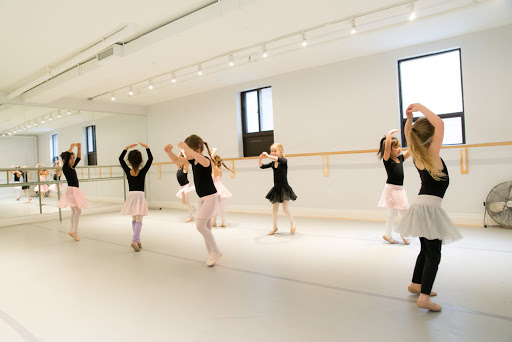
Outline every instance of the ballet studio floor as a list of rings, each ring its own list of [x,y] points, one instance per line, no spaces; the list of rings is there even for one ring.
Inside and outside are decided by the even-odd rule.
[[[266,215],[229,214],[229,228],[216,228],[214,234],[225,255],[215,268],[206,268],[204,243],[193,222],[184,224],[185,212],[178,210],[151,211],[145,220],[142,233],[143,250],[136,254],[129,245],[131,238],[131,224],[128,218],[115,213],[83,216],[80,223],[81,242],[74,242],[67,234],[68,222],[49,221],[1,228],[0,341],[333,341],[512,341],[512,230],[460,227],[465,239],[443,248],[443,258],[434,289],[440,294],[434,300],[443,306],[442,313],[432,313],[416,308],[414,296],[406,292],[420,243],[415,239],[411,245],[389,245],[381,240],[384,223],[328,219],[297,218],[297,234],[289,235],[285,218],[280,218],[282,230],[274,236],[265,235],[271,226],[271,217]]]

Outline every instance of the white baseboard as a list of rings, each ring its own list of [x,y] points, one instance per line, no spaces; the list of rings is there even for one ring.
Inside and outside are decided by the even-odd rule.
[[[326,218],[371,221],[386,221],[388,214],[387,210],[358,210],[336,209],[307,208],[299,207],[293,207],[292,209],[294,216],[301,217],[309,217]],[[473,214],[447,213],[456,225],[469,226],[479,226],[483,227],[483,216]],[[265,206],[239,205],[228,205],[228,212],[232,212],[254,214],[264,214],[269,215],[273,212],[271,205]],[[166,201],[153,201],[148,204],[152,208],[162,208],[185,209],[185,206],[178,202]],[[284,215],[281,210],[279,215]]]

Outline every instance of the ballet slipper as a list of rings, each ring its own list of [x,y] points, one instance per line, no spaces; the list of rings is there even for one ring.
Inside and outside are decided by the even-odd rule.
[[[71,232],[69,232],[68,235],[69,235],[76,241],[80,241],[80,239],[75,233]]]
[[[422,301],[418,300],[417,303],[417,307],[425,309],[427,309],[434,312],[438,312],[442,310],[442,307],[439,305],[430,301]]]
[[[383,239],[391,244],[398,244],[398,241],[395,240],[391,238],[389,238],[384,235],[383,234]]]
[[[409,284],[408,290],[410,293],[417,294],[421,294],[421,285],[419,284],[411,284],[410,286]],[[430,296],[432,297],[437,296],[437,293],[435,291],[431,291]]]
[[[19,201],[21,199],[19,197],[15,200]]]
[[[194,217],[190,217],[186,219],[185,222],[190,222],[194,220]]]
[[[207,261],[207,266],[212,267],[213,267],[219,258],[223,256],[223,253],[221,252],[217,253],[213,253],[212,255],[210,255]]]
[[[295,223],[293,227],[292,226],[290,231],[292,235],[293,234],[296,232],[296,225]]]
[[[212,227],[217,227],[217,225],[218,224],[214,223],[213,222]]]
[[[225,224],[221,224],[221,227],[225,227],[224,228],[228,226]]]
[[[406,238],[402,236],[401,237],[405,245],[410,245],[410,243],[409,239]]]
[[[139,249],[142,249],[142,246],[140,241],[138,242],[137,243],[138,248],[139,246]]]
[[[269,235],[274,235],[278,230],[278,228],[272,228],[274,229],[267,234]]]
[[[134,250],[136,252],[140,252],[140,249],[137,243],[133,242],[132,241],[131,246]]]

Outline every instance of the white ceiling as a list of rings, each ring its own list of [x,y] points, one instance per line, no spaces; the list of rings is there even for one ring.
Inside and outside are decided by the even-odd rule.
[[[330,21],[396,3],[398,0],[371,0],[361,1],[317,0],[278,1],[272,0],[223,0],[215,13],[201,20],[190,21],[187,26],[173,34],[140,44],[141,40],[128,41],[146,32],[213,2],[196,0],[180,1],[158,0],[138,2],[90,0],[78,9],[74,2],[53,0],[34,3],[30,11],[17,2],[1,2],[0,7],[1,16],[0,32],[11,32],[1,38],[2,51],[10,51],[0,55],[0,92],[10,92],[43,74],[47,65],[56,65],[126,24],[135,24],[135,33],[127,38],[127,46],[139,46],[131,54],[81,77],[71,86],[64,85],[53,90],[52,96],[61,99],[87,99],[217,55]],[[179,82],[173,85],[168,78],[155,81],[155,89],[149,93],[140,85],[143,95],[128,97],[125,89],[116,93],[116,103],[147,106],[172,99],[252,80],[407,46],[440,39],[512,23],[512,0],[479,1],[479,5],[457,10],[449,9],[473,3],[469,0],[417,0],[418,19],[413,22],[406,22],[408,7],[404,6],[385,13],[358,20],[358,35],[347,36],[348,27],[345,23],[308,34],[309,45],[306,49],[297,48],[301,37],[289,38],[287,47],[269,45],[270,58],[240,65],[243,59],[236,55],[238,65],[232,68],[227,67],[227,61],[217,61],[204,65],[205,75],[201,77],[194,76],[193,70],[178,73]],[[95,102],[111,102],[108,95],[96,98]],[[158,29],[144,37],[149,39],[158,35]],[[5,120],[0,111],[0,121]]]

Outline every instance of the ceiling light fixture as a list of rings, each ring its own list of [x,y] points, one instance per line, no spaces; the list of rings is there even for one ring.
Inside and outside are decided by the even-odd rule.
[[[302,47],[306,47],[308,44],[306,38],[306,32],[303,32],[302,35]]]
[[[203,75],[202,69],[202,65],[200,63],[198,66],[198,71],[197,73],[199,76]]]
[[[263,52],[262,56],[263,58],[267,58],[268,56],[267,49],[266,45],[263,45],[262,48]]]
[[[416,18],[416,16],[414,0],[412,0],[410,3],[410,9],[409,20],[412,21]]]

